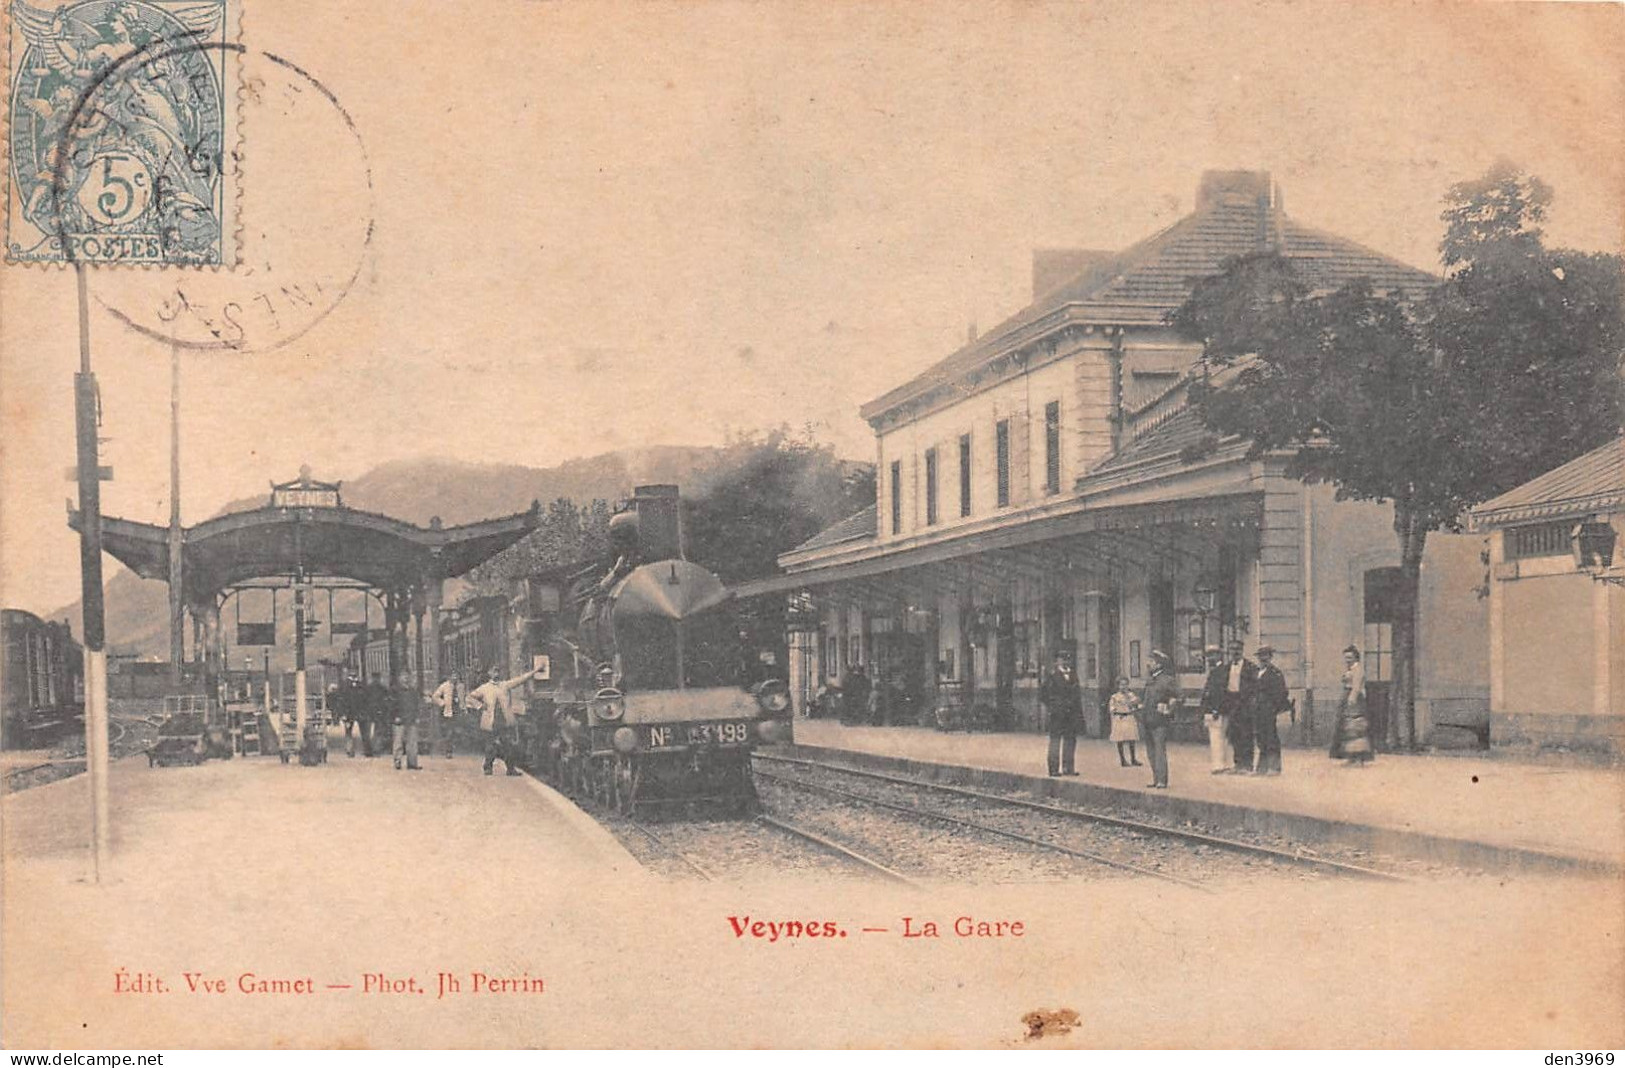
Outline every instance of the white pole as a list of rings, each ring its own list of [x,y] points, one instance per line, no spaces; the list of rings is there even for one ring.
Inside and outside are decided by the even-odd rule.
[[[109,766],[109,723],[107,698],[106,651],[86,648],[84,654],[85,682],[85,718],[87,749],[87,769],[92,795],[92,878],[98,884],[109,874],[110,807],[108,782]]]

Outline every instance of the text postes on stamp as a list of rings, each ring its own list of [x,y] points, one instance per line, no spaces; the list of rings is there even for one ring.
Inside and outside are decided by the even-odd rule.
[[[6,258],[14,262],[65,262],[204,266],[236,263],[237,20],[234,0],[83,0],[52,9],[12,0],[9,6],[8,186]]]

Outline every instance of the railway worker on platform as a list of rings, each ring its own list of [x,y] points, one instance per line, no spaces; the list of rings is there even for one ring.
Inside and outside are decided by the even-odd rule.
[[[1230,642],[1224,689],[1219,705],[1227,720],[1227,737],[1233,753],[1233,773],[1238,774],[1252,774],[1254,769],[1255,739],[1254,711],[1257,676],[1257,666],[1244,656],[1244,643],[1238,637]]]
[[[352,758],[356,755],[357,737],[361,732],[359,725],[362,708],[364,692],[358,680],[353,676],[347,676],[334,699],[335,713],[343,719],[347,753],[348,757]]]
[[[1256,651],[1258,666],[1257,684],[1253,699],[1253,716],[1259,752],[1256,772],[1260,775],[1280,775],[1282,770],[1281,744],[1276,717],[1292,708],[1283,672],[1273,664],[1274,649],[1268,645],[1262,645]]]
[[[466,696],[465,688],[461,679],[455,672],[447,671],[442,681],[433,693],[432,698],[441,721],[443,756],[448,759],[453,756],[453,729],[456,718],[461,712]]]
[[[1047,764],[1049,776],[1075,776],[1075,752],[1078,733],[1082,725],[1081,686],[1073,670],[1071,654],[1063,650],[1056,652],[1054,669],[1044,678],[1040,688],[1039,699],[1046,712],[1048,736]]]
[[[395,770],[401,770],[404,755],[407,770],[420,770],[419,757],[419,729],[421,713],[422,696],[408,681],[404,670],[395,678],[391,694],[393,702],[392,733],[391,743]]]
[[[1230,741],[1226,694],[1230,668],[1224,662],[1222,650],[1217,646],[1209,646],[1206,651],[1208,670],[1202,694],[1202,711],[1210,748],[1210,774],[1232,774],[1234,757]]]
[[[517,764],[518,759],[517,716],[512,693],[513,688],[531,679],[535,673],[527,672],[505,681],[499,679],[497,670],[493,668],[489,673],[489,680],[467,696],[470,704],[480,707],[480,728],[484,742],[484,774],[492,775],[496,759],[503,760],[507,775],[516,776],[521,774]]]
[[[1150,674],[1142,695],[1139,712],[1141,719],[1141,738],[1146,747],[1147,757],[1152,769],[1153,779],[1147,788],[1168,788],[1167,736],[1174,720],[1174,713],[1180,699],[1180,688],[1172,669],[1172,661],[1168,654],[1160,650],[1152,650],[1150,657]]]
[[[364,756],[370,758],[376,755],[382,741],[379,727],[392,716],[392,703],[389,690],[381,682],[378,675],[373,674],[363,693],[362,709],[358,722],[361,731]]]

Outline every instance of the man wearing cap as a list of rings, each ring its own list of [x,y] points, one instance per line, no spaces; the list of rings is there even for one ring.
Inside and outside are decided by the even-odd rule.
[[[1151,766],[1154,780],[1147,787],[1164,789],[1168,786],[1167,736],[1174,719],[1174,710],[1180,698],[1179,684],[1173,672],[1171,658],[1164,652],[1154,649],[1150,655],[1150,676],[1144,689],[1139,714],[1141,718],[1141,737],[1147,751],[1147,759]]]
[[[1082,724],[1081,686],[1073,670],[1071,654],[1059,650],[1055,657],[1055,667],[1041,683],[1039,698],[1047,713],[1049,742],[1048,747],[1048,775],[1077,776],[1074,766],[1077,736]]]
[[[1274,649],[1267,644],[1257,648],[1258,667],[1257,682],[1253,700],[1253,716],[1259,751],[1257,769],[1258,775],[1280,775],[1282,768],[1280,739],[1277,724],[1277,715],[1290,710],[1291,704],[1283,673],[1273,663]]]

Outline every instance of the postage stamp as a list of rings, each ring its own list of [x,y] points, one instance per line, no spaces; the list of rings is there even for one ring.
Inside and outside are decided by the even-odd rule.
[[[107,264],[230,266],[236,263],[238,6],[231,0],[83,0],[52,9],[14,0],[9,6],[8,158],[6,259],[13,262],[77,262]]]

